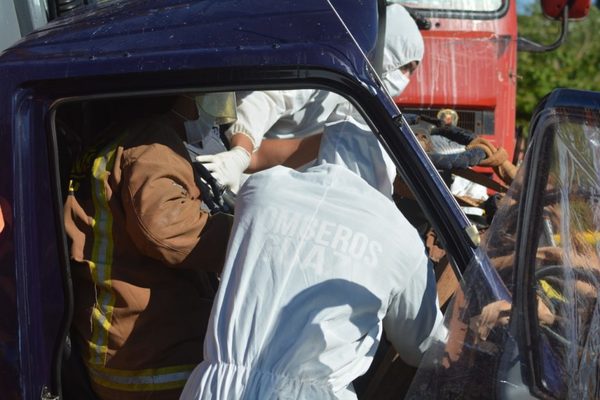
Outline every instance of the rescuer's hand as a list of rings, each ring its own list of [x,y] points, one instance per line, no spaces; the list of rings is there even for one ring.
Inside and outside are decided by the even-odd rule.
[[[486,158],[479,164],[483,166],[491,166],[499,177],[506,183],[510,184],[516,175],[517,167],[509,161],[507,152],[502,148],[497,148],[490,142],[484,138],[478,137],[467,146],[467,149],[473,149],[478,148],[486,152]]]
[[[504,300],[498,300],[500,301],[493,302],[483,307],[481,314],[470,319],[470,329],[477,333],[479,340],[486,341],[492,329],[497,326],[504,326],[508,325],[512,304]]]
[[[240,183],[242,173],[247,169],[250,163],[250,153],[240,146],[234,146],[231,150],[213,155],[196,156],[196,161],[203,163],[207,170],[211,172],[214,177],[221,185],[229,187],[232,192],[237,193]]]

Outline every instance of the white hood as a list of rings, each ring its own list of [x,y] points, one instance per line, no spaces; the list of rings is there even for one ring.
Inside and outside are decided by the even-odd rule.
[[[415,21],[404,7],[398,4],[392,4],[387,7],[386,12],[385,46],[383,57],[383,73],[396,69],[413,61],[421,62],[424,52],[424,44],[422,36]]]

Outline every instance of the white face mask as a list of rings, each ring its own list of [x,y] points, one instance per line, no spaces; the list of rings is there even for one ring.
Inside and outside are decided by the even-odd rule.
[[[402,72],[398,69],[394,69],[394,70],[387,72],[382,75],[382,79],[384,87],[390,95],[390,96],[395,97],[401,94],[404,90],[410,81],[408,77]]]

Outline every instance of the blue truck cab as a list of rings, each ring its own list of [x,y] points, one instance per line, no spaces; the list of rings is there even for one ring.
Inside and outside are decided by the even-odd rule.
[[[150,0],[146,1],[107,1],[80,9],[37,30],[0,54],[0,302],[0,397],[14,399],[52,399],[85,398],[87,392],[76,393],[82,378],[65,366],[70,354],[70,331],[73,309],[73,284],[62,212],[75,148],[87,135],[96,134],[114,118],[127,118],[137,107],[125,107],[154,98],[185,93],[205,93],[279,89],[321,89],[342,95],[356,107],[394,161],[401,176],[449,259],[447,271],[459,281],[452,301],[443,305],[450,337],[443,347],[431,349],[419,371],[407,368],[383,345],[364,381],[356,384],[359,398],[554,398],[598,396],[598,302],[598,249],[599,139],[600,94],[557,89],[542,103],[533,119],[532,144],[528,157],[483,238],[461,210],[378,77],[377,61],[381,50],[380,6],[376,1],[276,0],[245,1],[233,0]]]

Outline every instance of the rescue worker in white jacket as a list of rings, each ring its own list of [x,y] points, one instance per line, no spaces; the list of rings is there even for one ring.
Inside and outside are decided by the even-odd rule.
[[[383,331],[405,362],[416,366],[427,349],[436,340],[444,341],[446,332],[438,306],[434,274],[418,234],[390,200],[376,189],[378,177],[369,167],[381,161],[381,146],[367,127],[350,117],[325,127],[317,164],[303,172],[280,166],[251,175],[239,192],[235,218],[221,283],[212,311],[204,347],[204,361],[195,368],[185,387],[181,399],[356,399],[352,386],[353,380],[367,371],[379,343]]]
[[[221,184],[237,192],[243,172],[250,166],[252,154],[259,148],[263,138],[301,138],[322,132],[325,123],[344,119],[352,111],[352,107],[346,99],[332,92],[313,89],[293,90],[259,91],[238,93],[237,121],[232,124],[226,133],[232,145],[232,150],[212,155],[197,156],[196,160],[205,163],[206,167]],[[382,74],[382,82],[390,95],[398,96],[409,83],[409,76],[422,59],[424,51],[423,39],[415,22],[403,6],[395,3],[387,7],[387,19]]]

